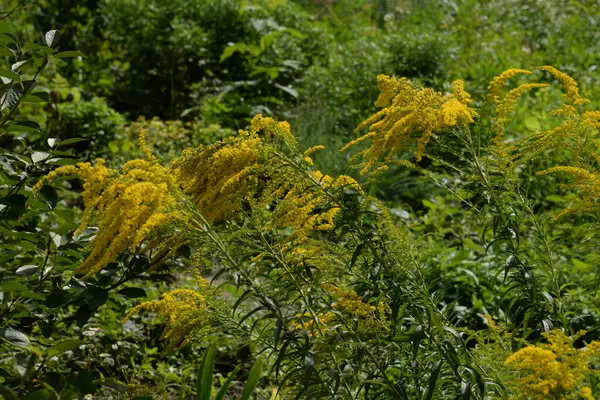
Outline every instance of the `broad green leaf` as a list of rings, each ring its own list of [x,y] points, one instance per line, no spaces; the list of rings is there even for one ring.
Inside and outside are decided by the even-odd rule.
[[[9,389],[4,386],[0,385],[0,396],[4,398],[4,400],[19,400],[18,396],[13,391]]]
[[[45,35],[45,41],[48,47],[52,48],[56,47],[59,41],[60,37],[60,32],[57,30],[49,30]]]
[[[25,347],[29,346],[30,342],[27,336],[21,332],[17,330],[10,328],[0,328],[0,338],[4,339],[8,342],[15,346],[21,347]]]
[[[56,191],[52,186],[48,185],[43,185],[38,192],[39,193],[43,196],[46,201],[50,203],[56,203],[58,200],[58,195]]]
[[[52,357],[56,355],[61,354],[67,351],[72,350],[78,347],[85,342],[80,340],[66,340],[56,344],[52,348],[48,350],[48,357]]]
[[[273,85],[280,89],[289,94],[293,97],[297,99],[299,95],[298,91],[290,86],[284,86],[276,83]]]
[[[80,138],[72,138],[68,139],[62,140],[56,145],[57,148],[63,146],[80,142],[85,141],[89,140],[88,139]]]
[[[39,267],[36,265],[26,265],[18,268],[15,272],[18,275],[30,276],[34,274],[38,271]]]
[[[10,293],[19,292],[30,289],[25,285],[16,281],[12,280],[11,281],[7,281],[2,283],[0,286],[0,292]]]
[[[45,92],[34,92],[36,93],[31,93],[26,96],[23,100],[25,102],[51,102],[50,96],[49,93]]]
[[[9,33],[13,32],[12,26],[8,22],[0,21],[0,33]]]
[[[21,297],[23,297],[41,301],[45,301],[45,297],[37,293],[33,292],[29,290],[25,290],[19,293]]]
[[[81,57],[86,58],[86,56],[82,53],[78,51],[62,51],[64,52],[59,52],[54,55],[54,58],[62,58],[77,57]]]
[[[6,129],[10,132],[37,132],[41,131],[41,127],[36,122],[32,121],[16,121],[9,124]]]
[[[58,397],[55,391],[49,388],[45,388],[31,393],[24,397],[24,400],[56,400],[59,398]]]
[[[222,52],[220,59],[220,63],[231,57],[234,53],[238,51],[242,53],[243,53],[247,52],[249,48],[247,44],[243,43],[234,43],[236,44],[231,44],[223,50],[223,54]]]
[[[17,63],[12,64],[11,69],[12,71],[16,71],[17,70],[24,65],[32,61],[29,58],[28,60],[24,60],[16,62]]]
[[[15,52],[10,48],[6,45],[2,43],[0,43],[0,56],[6,56],[13,57],[15,56]]]
[[[15,106],[18,102],[19,96],[21,94],[20,90],[19,90],[13,86],[6,93],[0,97],[0,111],[2,111],[6,109],[7,108],[11,108]]]
[[[101,306],[107,301],[109,293],[108,290],[98,287],[91,286],[87,288],[84,292],[84,297],[85,301],[90,307],[90,308],[95,310]]]
[[[5,77],[17,82],[20,82],[21,80],[20,76],[16,73],[5,69],[0,69],[0,76]]]
[[[48,159],[50,155],[49,153],[40,151],[35,151],[31,156],[32,161],[34,164]]]
[[[147,296],[145,290],[140,288],[130,287],[129,288],[125,288],[118,291],[118,293],[129,298],[136,298],[145,297]]]

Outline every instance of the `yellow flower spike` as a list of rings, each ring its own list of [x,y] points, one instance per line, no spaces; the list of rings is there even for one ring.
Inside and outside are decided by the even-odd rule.
[[[92,223],[96,224],[99,230],[90,242],[91,251],[81,265],[77,268],[77,272],[90,276],[102,269],[106,265],[116,260],[119,255],[127,249],[135,251],[140,244],[151,236],[153,230],[177,218],[176,212],[169,211],[175,203],[174,193],[176,186],[169,170],[155,163],[145,160],[134,160],[125,164],[120,171],[107,168],[103,159],[97,159],[95,166],[88,163],[80,163],[76,166],[63,166],[49,173],[36,184],[36,188],[59,176],[78,175],[84,182],[82,195],[85,208],[81,221],[79,232],[85,229]]]
[[[239,210],[244,199],[252,197],[256,190],[257,177],[255,173],[260,167],[262,139],[255,134],[242,131],[238,136],[229,138],[215,145],[186,150],[179,159],[175,160],[173,166],[173,173],[186,195],[190,197],[199,208],[208,221],[220,220],[229,217]]]
[[[573,178],[573,182],[564,186],[578,190],[580,194],[575,204],[559,213],[556,217],[560,217],[575,212],[595,212],[600,211],[600,204],[597,200],[600,196],[600,176],[594,172],[590,172],[583,168],[567,166],[558,166],[541,171],[537,174],[542,175],[558,172],[562,172],[569,175]]]
[[[169,347],[173,349],[181,347],[188,343],[196,335],[200,333],[209,331],[211,324],[211,315],[207,308],[207,297],[204,295],[195,291],[186,289],[178,289],[173,291],[163,294],[162,299],[158,300],[141,303],[129,312],[124,319],[124,322],[130,319],[134,316],[144,311],[151,311],[156,313],[160,319],[165,320],[166,326],[163,333],[162,338],[168,342]]]
[[[525,74],[531,75],[532,71],[527,70],[523,69],[508,69],[497,76],[492,80],[488,86],[488,95],[489,101],[497,103],[503,88],[507,81],[516,75]]]
[[[584,123],[591,128],[600,129],[600,111],[588,111],[583,113]]]
[[[514,110],[517,100],[526,93],[534,89],[548,87],[551,85],[536,83],[530,83],[528,84],[522,84],[511,90],[509,92],[498,105],[497,110],[496,120],[494,124],[495,136],[493,140],[496,145],[500,144],[503,138],[505,124],[510,120],[510,116]]]
[[[303,153],[304,157],[304,159],[308,164],[312,166],[313,165],[313,161],[310,155],[316,151],[324,149],[325,147],[321,145],[316,145],[318,146],[314,146],[308,149]]]
[[[364,318],[374,318],[377,307],[364,303],[356,292],[352,291],[343,290],[332,284],[323,284],[320,286],[336,297],[337,302],[333,304],[334,309],[346,312],[352,315]]]
[[[566,74],[551,66],[543,66],[538,69],[548,72],[562,83],[565,90],[564,96],[566,100],[570,102],[574,105],[580,105],[590,103],[590,100],[587,99],[580,96],[579,91],[578,85],[575,79]]]
[[[369,126],[369,132],[344,146],[341,151],[367,140],[371,140],[371,146],[367,149],[360,153],[365,162],[362,166],[361,174],[365,174],[376,165],[390,163],[394,154],[408,149],[413,145],[417,146],[415,153],[416,161],[421,160],[427,145],[433,134],[458,125],[467,125],[473,122],[473,118],[477,115],[474,108],[468,107],[472,97],[464,90],[464,84],[461,80],[452,83],[453,93],[445,96],[427,88],[421,88],[404,78],[398,79],[381,74],[378,78],[378,85],[381,93],[375,104],[382,109],[358,125],[356,132]],[[382,157],[384,162],[378,162]],[[418,135],[419,139],[414,139]]]

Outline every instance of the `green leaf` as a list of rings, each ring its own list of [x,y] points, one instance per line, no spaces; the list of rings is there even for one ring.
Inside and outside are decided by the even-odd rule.
[[[60,32],[57,30],[49,30],[45,35],[45,39],[47,46],[51,48],[55,48],[57,45],[59,41],[60,37]]]
[[[36,151],[31,156],[32,161],[34,164],[48,159],[50,155],[50,154],[46,152]]]
[[[240,400],[249,400],[258,383],[258,382],[262,375],[262,364],[259,359],[252,367],[249,373],[247,381],[241,396]]]
[[[23,100],[25,102],[32,102],[36,103],[45,102],[51,102],[50,96],[49,93],[45,92],[34,92],[36,93],[31,93],[26,96]]]
[[[55,391],[49,388],[45,388],[31,393],[24,397],[24,400],[56,400],[59,398],[58,397]]]
[[[292,97],[297,98],[298,98],[299,94],[298,91],[290,86],[285,86],[275,83],[274,86],[278,88],[291,95]]]
[[[246,53],[247,52],[249,48],[247,47],[249,46],[244,43],[234,43],[236,44],[231,44],[223,50],[223,52],[220,57],[220,61],[221,63],[232,56],[234,53],[238,51],[242,53]]]
[[[48,351],[48,357],[52,357],[56,355],[61,354],[67,351],[72,350],[79,347],[82,344],[86,342],[79,340],[66,340],[57,344],[50,349]]]
[[[20,292],[25,290],[29,290],[30,289],[26,286],[20,283],[13,280],[14,281],[9,281],[5,282],[0,285],[0,292],[9,293]]]
[[[85,141],[89,140],[88,139],[80,138],[69,138],[71,139],[61,140],[56,146],[57,148],[63,146],[80,142]]]
[[[89,305],[91,309],[95,310],[101,306],[107,301],[109,293],[108,290],[98,287],[88,287],[84,292],[84,296],[85,302]]]
[[[64,52],[59,52],[54,55],[54,58],[62,58],[77,57],[81,57],[86,58],[86,56],[82,53],[78,51],[62,51]]]
[[[29,346],[30,342],[27,336],[21,332],[17,330],[10,328],[0,328],[0,338],[4,339],[11,344],[15,346],[21,347],[25,347]]]
[[[237,373],[239,370],[239,366],[237,366],[234,370],[229,373],[225,381],[222,385],[220,389],[215,398],[215,400],[223,400],[232,382],[234,377]]]
[[[21,94],[20,90],[19,90],[13,86],[4,94],[0,98],[0,111],[2,111],[8,108],[14,107],[18,102],[19,96]]]
[[[7,22],[0,22],[0,33],[9,33],[13,32],[12,25]]]
[[[34,274],[38,271],[38,266],[34,265],[26,265],[18,268],[15,272],[17,275],[30,276]]]
[[[22,66],[32,61],[29,58],[28,60],[24,60],[16,62],[17,63],[12,64],[11,69],[12,71],[16,71],[17,70]]]
[[[539,120],[535,117],[531,116],[524,118],[524,124],[527,129],[534,131],[538,131],[542,128],[541,127]]]
[[[15,56],[15,52],[10,48],[6,45],[2,43],[0,43],[0,56],[6,56],[13,57]]]
[[[427,400],[432,400],[435,389],[437,380],[438,379],[442,364],[443,364],[443,360],[439,360],[434,366],[430,374],[430,376],[427,395],[425,398]]]
[[[5,400],[19,400],[17,395],[11,390],[7,388],[4,386],[0,385],[0,397],[1,395],[4,399]]]
[[[205,353],[201,365],[200,370],[197,377],[196,398],[198,400],[210,400],[212,388],[213,368],[216,355],[216,345],[211,345]]]
[[[132,287],[127,287],[129,288],[124,288],[118,291],[118,293],[129,298],[136,298],[147,297],[147,295],[144,289]]]
[[[58,200],[58,195],[56,191],[52,186],[48,185],[44,185],[40,188],[39,192],[48,203],[56,203]]]
[[[41,127],[36,122],[30,121],[17,121],[9,124],[6,129],[10,132],[41,132]]]
[[[16,73],[8,70],[2,69],[0,69],[0,76],[5,77],[17,82],[21,82],[21,80],[20,76]]]
[[[37,293],[33,292],[29,290],[25,290],[25,291],[20,292],[20,295],[26,298],[34,299],[35,300],[44,301],[45,299],[45,297]]]

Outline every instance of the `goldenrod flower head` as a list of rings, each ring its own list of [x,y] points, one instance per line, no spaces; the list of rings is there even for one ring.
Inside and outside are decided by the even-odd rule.
[[[488,98],[492,103],[497,102],[499,98],[503,88],[507,81],[513,77],[520,74],[532,74],[532,72],[528,70],[522,69],[508,69],[497,76],[492,80],[488,86]]]
[[[207,307],[207,300],[206,296],[193,290],[183,289],[178,289],[162,295],[162,299],[148,302],[143,302],[130,311],[124,319],[126,321],[143,311],[148,311],[155,312],[159,318],[164,319],[166,325],[161,339],[167,340],[170,348],[178,348],[184,346],[197,334],[208,331],[210,328],[211,317]]]
[[[495,145],[499,145],[503,138],[505,124],[509,121],[517,100],[526,93],[533,89],[549,87],[551,85],[536,83],[531,83],[527,84],[522,84],[511,90],[508,93],[497,106],[497,111],[496,120],[494,124],[494,129],[496,133],[494,140]]]
[[[589,362],[591,358],[599,348],[600,342],[593,342],[584,349],[573,348],[574,341],[584,333],[580,333],[571,339],[560,330],[557,329],[543,335],[548,340],[548,344],[532,345],[523,348],[514,353],[505,361],[505,365],[514,369],[519,377],[513,383],[514,388],[518,393],[517,399],[537,398],[542,399],[557,399],[574,398],[576,394],[590,393],[581,385],[590,371]]]
[[[579,105],[586,104],[590,102],[589,100],[580,96],[577,82],[573,78],[566,74],[551,66],[543,66],[538,69],[548,72],[562,83],[565,90],[564,96],[566,100],[574,105]]]
[[[557,217],[560,217],[575,212],[595,212],[600,211],[600,204],[598,200],[600,197],[600,177],[597,173],[589,171],[583,168],[567,166],[558,166],[541,171],[537,174],[543,175],[556,172],[562,172],[572,176],[573,182],[567,185],[567,187],[577,189],[580,193],[577,202],[572,206],[560,212]]]
[[[91,276],[108,264],[115,261],[119,255],[127,249],[134,251],[159,226],[178,219],[178,213],[171,210],[175,203],[175,194],[176,186],[169,170],[156,163],[145,160],[133,160],[124,164],[121,171],[107,168],[103,159],[97,159],[95,166],[88,163],[80,163],[76,166],[63,166],[51,172],[36,184],[36,189],[48,181],[62,175],[78,175],[84,182],[82,195],[85,208],[79,230],[85,229],[88,225],[95,223],[99,229],[91,241],[91,252],[76,271]]]
[[[350,177],[342,175],[335,179],[318,171],[313,171],[313,180],[299,181],[294,183],[276,206],[273,212],[269,226],[273,228],[293,227],[295,236],[300,241],[306,240],[311,231],[327,231],[333,229],[335,216],[341,211],[340,206],[331,200],[328,194],[330,190],[341,189],[353,189],[361,192],[360,185]]]
[[[343,290],[332,284],[322,284],[321,286],[333,295],[334,295],[337,301],[333,304],[333,308],[361,318],[373,318],[377,309],[376,307],[363,302],[359,295],[355,292],[351,290]]]
[[[304,159],[308,164],[312,166],[313,165],[313,161],[310,155],[316,151],[324,149],[325,147],[321,145],[316,145],[318,146],[314,146],[308,149],[304,152]]]
[[[368,126],[370,131],[363,136],[349,143],[340,150],[344,151],[354,145],[370,139],[372,142],[370,147],[360,153],[365,161],[360,174],[365,173],[375,166],[380,158],[384,156],[384,164],[390,162],[392,157],[396,152],[407,149],[416,142],[417,148],[415,155],[418,162],[421,158],[427,144],[433,134],[457,125],[464,125],[472,123],[476,113],[474,109],[468,106],[471,101],[470,96],[464,90],[464,85],[462,81],[452,82],[453,94],[444,96],[428,88],[421,88],[404,78],[398,79],[383,75],[378,75],[378,82],[381,93],[375,105],[384,108],[361,123],[356,129],[356,132]],[[420,135],[419,139],[415,141],[415,135]]]
[[[278,122],[269,117],[264,117],[260,114],[258,114],[251,120],[250,131],[250,135],[258,135],[261,131],[268,140],[274,138],[283,140],[289,147],[296,147],[297,143],[295,138],[291,131],[291,127],[287,121]]]
[[[591,128],[600,129],[600,111],[588,111],[583,113],[583,115],[584,123]]]
[[[216,144],[209,146],[202,146],[195,149],[186,149],[180,158],[176,159],[173,164],[173,174],[186,195],[196,204],[209,222],[228,217],[240,209],[243,200],[254,195],[258,181],[257,172],[260,167],[262,140],[257,134],[240,131],[238,136],[228,138]]]
[[[310,313],[297,314],[293,317],[301,322],[292,321],[290,324],[291,330],[304,330],[309,331],[310,336],[316,337],[321,336],[325,336],[329,330],[330,326],[335,321],[335,314],[332,312],[322,313],[316,314],[316,318],[313,318]]]

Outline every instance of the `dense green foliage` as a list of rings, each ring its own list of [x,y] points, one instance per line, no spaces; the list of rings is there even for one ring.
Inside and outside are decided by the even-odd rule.
[[[547,332],[562,328],[577,349],[600,338],[597,196],[597,128],[578,114],[564,141],[552,146],[526,139],[564,123],[549,111],[560,109],[566,97],[555,76],[535,72],[533,78],[513,78],[512,83],[540,81],[554,85],[522,96],[502,130],[507,149],[494,142],[500,108],[488,99],[488,84],[505,70],[551,65],[575,78],[592,111],[600,102],[600,42],[597,37],[600,7],[596,1],[488,0],[140,0],[7,0],[0,5],[0,399],[161,398],[420,398],[530,398],[514,387],[515,373],[503,363],[508,356],[529,343],[545,343]],[[245,195],[238,210],[221,219],[187,203],[193,197],[181,182],[187,224],[174,222],[145,245],[127,247],[93,274],[80,274],[104,219],[102,208],[85,217],[87,183],[71,172],[37,188],[36,183],[55,168],[101,159],[120,177],[127,162],[144,158],[164,175],[184,176],[178,168],[190,160],[209,169],[218,162],[202,153],[237,147],[238,129],[261,132],[260,164],[268,165],[254,177],[260,190]],[[357,137],[356,126],[377,111],[377,75],[401,76],[442,93],[452,92],[450,82],[461,78],[479,113],[474,126],[434,134],[421,161],[407,147],[379,175],[359,174],[357,153],[367,148],[366,142],[345,153],[338,150]],[[260,201],[272,184],[298,183],[309,194],[323,174],[352,176],[362,187],[321,187],[328,202],[311,211],[317,215],[336,203],[335,229],[306,234],[328,248],[304,248],[294,235],[299,225],[273,227],[283,200]],[[172,309],[133,308],[142,301],[156,300],[173,289],[198,291],[212,313],[193,337],[170,335]],[[579,364],[572,388],[590,388],[590,393],[553,388],[545,398],[600,398],[600,377],[585,377]],[[296,142],[272,133],[253,117],[258,114],[289,121]],[[576,186],[559,174],[539,172],[563,165],[592,171],[581,184],[582,171],[573,174]],[[374,320],[338,306],[343,299],[378,310]],[[320,261],[293,264],[293,248],[309,252]],[[216,193],[204,206],[232,188],[211,177]],[[302,151],[316,145],[326,146],[305,160]],[[322,285],[333,283],[347,292],[328,292]],[[138,141],[140,134],[150,146],[154,159]],[[320,272],[324,263],[332,267],[332,277]],[[319,328],[318,318],[338,324]],[[243,151],[227,165],[245,161]],[[574,205],[578,212],[557,216]],[[207,290],[199,274],[212,283]]]

